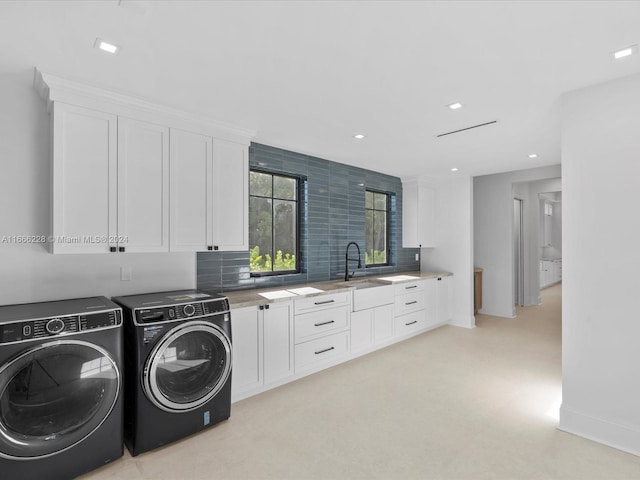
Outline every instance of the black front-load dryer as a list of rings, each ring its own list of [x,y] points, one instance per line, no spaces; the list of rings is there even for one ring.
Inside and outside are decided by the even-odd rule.
[[[122,310],[103,296],[79,299],[5,306],[0,306],[0,477],[4,479],[70,479],[123,456],[123,402],[121,393],[122,343]]]
[[[178,291],[118,297],[111,299],[123,307],[125,335],[125,443],[133,456],[192,434],[230,417],[232,352],[229,304],[226,297],[190,290]]]

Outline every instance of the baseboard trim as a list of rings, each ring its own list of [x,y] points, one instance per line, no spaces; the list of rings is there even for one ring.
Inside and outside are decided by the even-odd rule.
[[[450,321],[449,320],[449,325],[465,328],[472,329],[476,327],[475,322],[475,317],[472,315],[454,315]]]
[[[512,314],[514,313],[509,314],[505,314],[502,312],[497,312],[489,311],[482,309],[478,311],[478,313],[484,315],[500,317],[505,318],[516,318],[516,316]]]
[[[583,437],[588,439],[620,450],[640,457],[640,431],[573,411],[563,405],[560,409],[560,417],[558,428],[563,431]]]

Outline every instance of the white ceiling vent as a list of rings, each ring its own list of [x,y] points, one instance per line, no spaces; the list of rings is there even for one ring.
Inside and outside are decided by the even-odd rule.
[[[456,130],[436,135],[436,137],[441,137],[473,129],[493,124],[497,123],[497,120],[493,120],[495,121],[492,121],[476,125]]]

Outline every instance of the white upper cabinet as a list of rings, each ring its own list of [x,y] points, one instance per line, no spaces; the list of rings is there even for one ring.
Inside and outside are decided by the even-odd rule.
[[[173,251],[248,250],[248,147],[244,145],[186,131],[171,129],[171,154],[170,158],[171,170],[171,237],[170,244]]]
[[[426,248],[435,246],[435,190],[423,184],[416,180],[403,180],[403,247],[408,248]]]
[[[52,112],[52,135],[53,139],[52,154],[52,224],[50,248],[52,253],[100,253],[109,252],[110,244],[117,232],[117,116],[57,102]]]
[[[52,118],[52,253],[160,252],[177,251],[248,250],[248,146],[254,133],[133,98],[36,72],[35,87],[47,102]]]
[[[171,251],[205,251],[213,248],[213,144],[211,137],[171,128],[170,137],[170,243]]]
[[[214,245],[214,250],[228,250],[233,251],[248,250],[248,146],[224,140],[214,139],[213,144],[214,180],[214,198],[213,205],[214,219],[213,223]]]
[[[127,118],[119,117],[118,124],[118,250],[125,252],[167,252],[169,248],[169,128]]]

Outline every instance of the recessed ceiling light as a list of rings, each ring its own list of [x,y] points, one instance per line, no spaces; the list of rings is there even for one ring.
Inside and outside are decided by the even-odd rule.
[[[112,54],[114,54],[118,52],[119,48],[118,46],[110,43],[106,42],[99,38],[97,38],[94,44],[94,48],[96,48]]]
[[[454,167],[455,168],[451,168],[452,173],[453,172],[457,172],[458,170],[458,168]]]
[[[614,59],[620,59],[631,55],[634,54],[637,48],[637,45],[633,45],[614,52],[613,55]]]
[[[528,157],[532,159],[535,158],[537,158],[537,154],[529,154]]]
[[[447,105],[449,108],[453,110],[458,109],[462,107],[462,104],[458,102],[457,102]]]
[[[360,140],[365,138],[365,135],[361,134],[356,134],[352,136],[356,139],[359,139]]]

